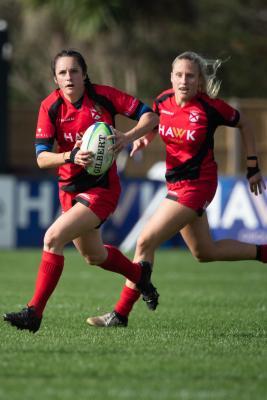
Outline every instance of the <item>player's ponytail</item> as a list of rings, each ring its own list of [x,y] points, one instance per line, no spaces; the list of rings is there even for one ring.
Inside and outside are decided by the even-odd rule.
[[[97,93],[95,91],[93,84],[92,84],[88,75],[87,73],[84,82],[85,88],[89,97],[95,102],[99,102],[97,100]]]

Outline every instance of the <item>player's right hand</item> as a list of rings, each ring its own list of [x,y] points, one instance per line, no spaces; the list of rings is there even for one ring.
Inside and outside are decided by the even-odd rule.
[[[130,157],[131,157],[138,151],[146,147],[149,143],[148,139],[145,137],[141,137],[133,142],[132,151],[131,149]]]

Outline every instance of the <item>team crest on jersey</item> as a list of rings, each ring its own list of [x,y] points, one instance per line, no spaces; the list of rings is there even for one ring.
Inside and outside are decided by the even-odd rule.
[[[96,105],[95,107],[90,109],[92,118],[96,121],[102,118],[102,112],[101,108]]]
[[[194,122],[195,123],[199,120],[200,116],[199,112],[197,111],[190,111],[189,120],[190,122]]]

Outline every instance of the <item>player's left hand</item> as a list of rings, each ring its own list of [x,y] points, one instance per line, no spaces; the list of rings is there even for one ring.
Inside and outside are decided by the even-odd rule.
[[[266,186],[262,176],[260,172],[257,173],[249,178],[248,181],[249,181],[250,191],[256,195],[256,196],[263,193],[263,190],[266,190]]]
[[[115,139],[115,143],[109,147],[109,151],[113,151],[115,154],[116,155],[126,146],[128,145],[128,140],[124,133],[118,130],[113,128],[113,133],[115,133],[107,138],[110,139]]]

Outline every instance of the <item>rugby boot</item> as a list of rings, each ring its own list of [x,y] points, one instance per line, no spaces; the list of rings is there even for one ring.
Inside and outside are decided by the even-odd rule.
[[[137,289],[141,292],[143,300],[145,301],[148,308],[153,311],[157,309],[158,303],[159,294],[154,286],[151,281],[152,268],[150,263],[145,261],[138,262],[142,268],[142,272],[140,281],[136,284]]]
[[[128,318],[125,316],[120,315],[120,314],[115,311],[112,311],[101,316],[89,317],[86,321],[89,325],[97,327],[127,327],[128,323]]]
[[[31,306],[24,308],[19,312],[15,312],[7,313],[3,315],[3,319],[7,322],[21,330],[29,330],[29,331],[34,333],[38,331],[40,327],[42,319],[37,316],[35,310],[33,306]]]

